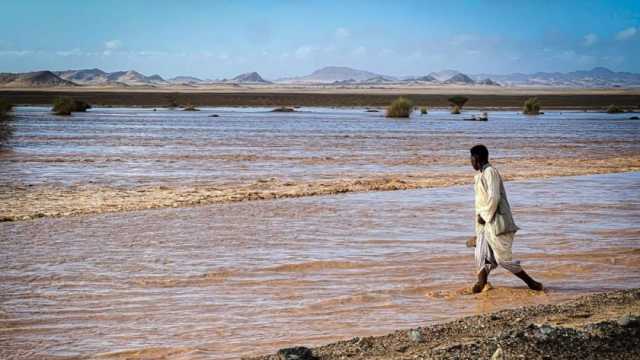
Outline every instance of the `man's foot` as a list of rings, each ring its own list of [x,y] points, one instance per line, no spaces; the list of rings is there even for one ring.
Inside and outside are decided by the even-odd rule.
[[[476,284],[472,287],[472,292],[475,293],[480,293],[484,288],[487,283],[488,275],[487,271],[483,268],[478,274],[478,280]]]
[[[530,289],[533,290],[538,291],[542,291],[544,288],[542,284],[538,282],[533,279],[523,270],[521,272],[513,274],[525,282]]]

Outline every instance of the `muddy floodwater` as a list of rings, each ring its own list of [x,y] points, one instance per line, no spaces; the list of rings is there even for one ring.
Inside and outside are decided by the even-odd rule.
[[[552,112],[530,118],[517,112],[500,111],[489,112],[490,122],[460,121],[480,112],[473,111],[457,116],[442,110],[434,110],[424,116],[415,113],[410,120],[388,120],[383,111],[367,112],[363,109],[302,108],[293,113],[273,113],[270,108],[207,108],[194,112],[161,109],[97,108],[68,117],[53,116],[45,107],[19,107],[16,111],[9,151],[0,152],[1,185],[79,185],[90,184],[125,187],[149,185],[170,186],[201,183],[232,184],[250,183],[275,177],[283,181],[308,181],[387,174],[406,174],[430,172],[464,172],[468,163],[468,149],[480,141],[490,147],[493,157],[504,159],[550,159],[579,156],[586,149],[598,156],[639,154],[640,150],[640,121],[629,121],[630,114],[589,113],[576,111]]]
[[[479,142],[488,145],[494,162],[508,180],[640,171],[640,121],[628,119],[632,115],[571,111],[551,111],[539,116],[526,116],[514,111],[489,111],[489,122],[463,121],[479,112],[470,110],[456,116],[443,109],[433,109],[425,116],[416,113],[409,119],[385,119],[383,110],[315,108],[299,108],[293,113],[275,113],[269,108],[203,108],[199,111],[188,111],[144,108],[97,108],[68,117],[55,116],[45,107],[18,107],[7,126],[9,135],[0,149],[0,221],[17,221],[39,218],[175,207],[189,207],[236,201],[263,200],[354,192],[427,188],[467,184],[471,182],[468,149]]]
[[[555,302],[586,293],[640,286],[640,172],[508,182],[507,188],[520,230],[513,251],[528,271],[548,287],[545,293],[531,292],[504,270],[497,270],[490,279],[495,289],[479,295],[470,295],[464,290],[474,281],[473,252],[463,244],[473,230],[472,189],[470,185],[405,191],[371,192],[210,205],[193,208],[165,209],[0,223],[0,357],[23,356],[134,358],[168,356],[175,358],[237,358],[243,355],[267,353],[289,345],[313,345],[356,336],[373,335],[503,308]]]

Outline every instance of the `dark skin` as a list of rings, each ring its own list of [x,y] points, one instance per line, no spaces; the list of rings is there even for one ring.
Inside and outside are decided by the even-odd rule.
[[[481,159],[475,156],[471,155],[470,159],[472,167],[477,171],[481,172],[482,169],[484,165],[488,163],[488,161],[484,159]],[[485,225],[485,220],[478,214],[477,218],[477,222],[481,225]]]
[[[520,273],[513,274],[525,282],[530,289],[539,291],[543,290],[543,285],[533,279],[523,270]],[[478,281],[472,288],[472,293],[478,293],[482,291],[487,282],[489,274],[483,269],[478,274]],[[470,159],[472,167],[477,171],[482,171],[483,166],[488,163],[488,159],[481,159],[477,157],[472,155]],[[475,235],[467,242],[467,246],[471,247],[475,246]],[[481,225],[485,225],[485,220],[478,214],[477,218],[477,222]]]

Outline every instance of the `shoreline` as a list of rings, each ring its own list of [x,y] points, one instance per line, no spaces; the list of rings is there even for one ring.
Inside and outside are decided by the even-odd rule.
[[[295,359],[286,354],[303,354],[298,359],[417,359],[503,359],[520,358],[631,359],[640,357],[640,288],[587,295],[558,304],[523,307],[468,317],[433,325],[398,331],[385,335],[359,338],[337,342],[309,349],[300,347],[282,349],[276,354],[245,358],[255,360]],[[470,297],[482,298],[494,289]]]
[[[521,109],[525,100],[531,97],[538,97],[543,110],[548,109],[593,109],[603,109],[612,104],[636,110],[640,104],[640,91],[632,90],[603,90],[503,89],[490,92],[473,89],[413,89],[408,88],[396,89],[331,89],[324,91],[316,89],[263,89],[249,88],[240,90],[234,89],[223,90],[145,89],[136,90],[108,89],[0,89],[0,97],[18,105],[50,105],[57,96],[70,96],[97,106],[126,106],[165,107],[172,102],[181,105],[206,106],[263,106],[267,107],[286,106],[377,107],[386,106],[400,96],[408,97],[417,105],[446,108],[450,106],[448,99],[451,95],[462,94],[470,99],[464,108],[471,109],[487,109],[491,108],[508,109]]]

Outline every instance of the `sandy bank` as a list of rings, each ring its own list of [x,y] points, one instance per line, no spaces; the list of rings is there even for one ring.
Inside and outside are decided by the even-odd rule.
[[[332,179],[311,181],[282,181],[276,178],[260,179],[253,183],[203,184],[184,186],[173,185],[129,188],[122,188],[99,185],[62,186],[52,185],[23,186],[19,185],[7,186],[0,191],[0,221],[14,221],[45,217],[55,217],[176,207],[188,207],[218,203],[337,194],[351,192],[404,190],[470,184],[473,174],[469,172],[444,171],[440,173],[418,173],[352,178],[336,177]],[[640,155],[630,155],[595,159],[567,158],[498,159],[494,162],[502,171],[506,180],[521,180],[553,177],[640,171]]]
[[[43,89],[0,89],[0,96],[15,104],[51,104],[57,96],[70,96],[88,102],[93,105],[134,106],[164,107],[171,103],[207,106],[386,106],[400,95],[408,97],[417,104],[432,107],[449,107],[448,99],[453,94],[463,94],[470,98],[465,108],[521,108],[525,100],[532,96],[537,96],[544,109],[603,109],[612,104],[636,109],[640,101],[640,94],[639,90],[611,89],[556,89],[552,88],[484,89],[459,87],[445,88],[346,88],[303,87],[297,88],[267,87],[241,88],[186,89],[143,89],[133,90],[90,88],[67,89],[63,88]]]
[[[399,331],[380,337],[356,338],[315,348],[298,359],[488,359],[498,352],[501,356],[496,355],[495,359],[513,359],[518,358],[537,359],[637,359],[640,355],[640,289],[588,295],[559,305],[541,305],[497,312],[478,316],[467,317],[454,321],[432,326]],[[263,360],[286,359],[287,351],[283,349],[278,354],[254,358]],[[485,297],[492,293],[508,289],[494,289],[476,296]]]

